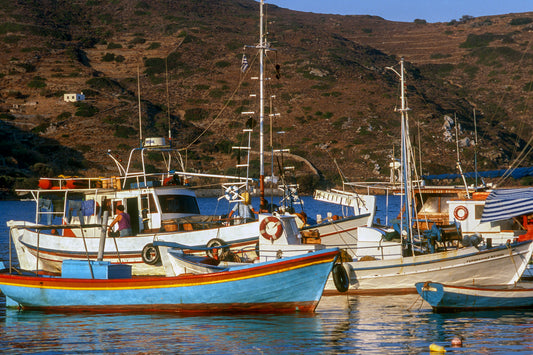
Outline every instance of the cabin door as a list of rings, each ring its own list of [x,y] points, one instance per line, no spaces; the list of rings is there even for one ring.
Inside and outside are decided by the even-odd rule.
[[[126,205],[127,211],[130,216],[130,221],[133,235],[137,235],[139,232],[139,214],[138,199],[136,198],[127,198],[126,201]]]

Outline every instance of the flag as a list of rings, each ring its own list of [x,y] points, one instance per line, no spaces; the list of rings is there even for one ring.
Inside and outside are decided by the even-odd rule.
[[[249,65],[246,57],[245,54],[243,54],[241,66],[241,69],[242,73],[245,73],[248,68]]]

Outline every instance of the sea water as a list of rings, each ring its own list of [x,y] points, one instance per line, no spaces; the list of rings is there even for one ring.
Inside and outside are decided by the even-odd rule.
[[[460,354],[482,354],[533,353],[533,311],[511,311],[467,312],[448,314],[434,314],[418,295],[384,296],[341,295],[337,296],[323,296],[314,314],[271,314],[192,316],[172,314],[59,314],[31,311],[21,311],[3,308],[4,298],[0,295],[0,353],[24,353],[69,354],[78,353],[105,353],[242,354],[246,353],[267,354],[410,354],[429,353],[429,344],[443,345],[448,352]],[[5,222],[10,219],[31,220],[36,206],[31,202],[0,201],[0,258],[5,261],[8,256],[8,229]],[[310,216],[342,213],[342,209],[304,197],[304,211]],[[226,214],[228,207],[223,201],[211,198],[201,198],[199,202],[202,213]],[[397,211],[387,210],[384,196],[379,196],[377,218],[394,217]],[[458,336],[463,338],[463,347],[451,347],[451,340]],[[253,203],[257,210],[258,201],[254,199]]]

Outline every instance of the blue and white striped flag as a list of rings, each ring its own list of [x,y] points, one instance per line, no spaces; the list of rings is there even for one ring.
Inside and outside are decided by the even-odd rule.
[[[243,54],[241,66],[241,69],[242,73],[245,73],[248,68],[249,65],[246,57],[245,54]]]

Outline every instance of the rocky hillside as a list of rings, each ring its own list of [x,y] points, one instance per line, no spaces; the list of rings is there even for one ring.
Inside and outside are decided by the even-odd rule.
[[[168,135],[169,130],[175,147],[181,148],[187,170],[235,174],[236,155],[230,146],[246,144],[242,129],[254,125],[253,144],[258,145],[258,117],[242,116],[242,112],[259,112],[256,98],[258,65],[256,49],[249,48],[258,42],[259,4],[251,0],[182,0],[178,1],[98,0],[73,0],[14,1],[0,0],[0,75],[3,84],[0,88],[0,188],[7,189],[34,184],[33,178],[44,175],[71,174],[93,176],[113,174],[116,165],[107,156],[108,149],[126,160],[129,148],[139,145],[139,95],[143,137]],[[268,5],[266,11],[270,44],[278,50],[269,52],[265,65],[268,103],[265,130],[270,147],[270,112],[275,113],[272,120],[273,146],[287,148],[299,159],[284,158],[296,167],[298,181],[307,187],[326,181],[338,185],[341,173],[350,180],[376,180],[388,177],[388,164],[399,148],[399,116],[394,110],[399,104],[399,85],[397,76],[385,67],[397,66],[401,57],[405,58],[407,71],[407,92],[413,142],[422,161],[423,173],[455,172],[456,151],[454,116],[459,124],[460,154],[464,170],[472,170],[475,151],[480,170],[507,168],[530,142],[533,123],[531,112],[533,55],[531,49],[533,13],[474,18],[468,16],[446,23],[429,24],[420,19],[412,23],[390,22],[377,17],[324,15],[296,12]],[[86,100],[75,103],[64,102],[64,93],[84,93]],[[533,162],[532,154],[524,154],[519,166],[530,166]],[[240,70],[243,53],[251,66],[244,75]],[[474,126],[478,134],[478,147],[474,149]],[[253,155],[253,166],[257,167],[257,155]]]

